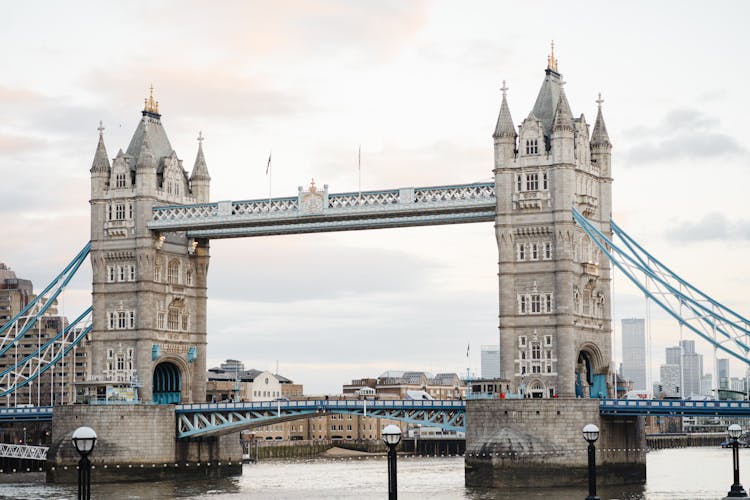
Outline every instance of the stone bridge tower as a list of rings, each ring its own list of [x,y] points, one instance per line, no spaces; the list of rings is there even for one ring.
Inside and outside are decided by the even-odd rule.
[[[499,252],[499,321],[501,377],[510,380],[509,392],[535,397],[569,396],[594,397],[611,394],[611,265],[573,220],[570,207],[576,207],[610,237],[611,189],[610,144],[601,110],[601,99],[592,135],[583,115],[574,119],[564,89],[553,47],[542,85],[532,110],[516,131],[509,109],[504,84],[501,107],[494,135],[494,168],[497,196],[496,235]]]
[[[130,384],[136,385],[142,402],[204,402],[206,373],[206,282],[209,254],[208,242],[188,239],[184,233],[159,234],[146,228],[154,206],[187,204],[208,202],[210,180],[199,135],[199,147],[192,172],[189,176],[172,147],[164,129],[152,88],[140,121],[126,151],[120,149],[110,165],[100,125],[99,141],[91,170],[91,260],[93,272],[93,326],[91,348],[92,377],[102,391],[104,385],[126,388]]]

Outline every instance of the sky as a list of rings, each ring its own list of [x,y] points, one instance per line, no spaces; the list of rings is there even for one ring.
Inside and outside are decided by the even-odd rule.
[[[357,150],[362,150],[362,190],[475,182],[491,180],[493,132],[505,79],[511,115],[518,125],[530,112],[543,78],[552,39],[573,113],[594,122],[599,91],[612,146],[614,219],[648,249],[693,284],[746,315],[750,314],[750,216],[746,211],[750,155],[745,135],[750,42],[746,29],[747,2],[558,2],[284,1],[14,2],[4,7],[0,27],[0,155],[0,259],[41,290],[89,239],[89,172],[102,119],[109,157],[126,148],[152,83],[171,145],[190,170],[196,157],[198,132],[202,130],[213,201],[292,196],[312,179],[336,193],[358,189]],[[387,370],[480,373],[480,345],[497,343],[497,252],[492,223],[223,240],[211,241],[208,312],[208,366],[230,357],[243,360],[247,368],[270,369],[303,384],[307,393],[336,393],[351,379],[376,376]],[[650,316],[653,377],[664,360],[664,347],[678,342],[680,331],[619,276],[615,276],[615,358],[619,357],[619,318]],[[61,299],[61,311],[71,317],[90,304],[91,270],[85,267]],[[708,373],[713,350],[697,341]],[[732,376],[745,374],[739,364],[732,364]],[[272,151],[272,176],[264,174]]]

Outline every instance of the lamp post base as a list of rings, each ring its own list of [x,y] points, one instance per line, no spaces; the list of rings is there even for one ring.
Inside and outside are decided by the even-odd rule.
[[[741,484],[733,484],[730,489],[726,498],[746,498],[749,496],[744,489]]]
[[[600,500],[600,497],[598,496],[587,496],[585,500]]]

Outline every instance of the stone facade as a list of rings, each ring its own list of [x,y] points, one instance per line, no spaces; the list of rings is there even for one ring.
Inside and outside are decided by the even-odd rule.
[[[173,477],[183,475],[190,477],[201,476],[218,477],[229,474],[240,474],[242,450],[238,433],[195,440],[179,440],[175,438],[176,420],[175,407],[171,405],[70,405],[54,407],[51,442],[47,460],[47,478],[49,482],[71,482],[77,480],[75,467],[80,458],[71,441],[72,431],[81,426],[89,426],[98,434],[95,448],[89,457],[92,463],[92,482],[118,481],[138,481]]]
[[[598,400],[558,398],[543,401],[523,400],[467,400],[466,463],[465,481],[467,486],[494,487],[498,488],[559,487],[587,484],[587,443],[582,437],[582,427],[591,422],[600,428],[600,437],[596,444],[597,477],[599,484],[645,483],[646,477],[646,448],[643,417],[600,417]]]
[[[188,175],[170,144],[161,122],[158,105],[151,96],[147,102],[140,122],[126,151],[120,150],[110,165],[103,139],[102,128],[91,172],[91,258],[93,278],[92,378],[103,383],[132,383],[139,387],[139,398],[145,402],[205,402],[206,344],[206,280],[209,256],[208,242],[189,239],[182,233],[159,234],[147,228],[154,206],[208,202],[210,179],[200,143],[192,174]],[[156,372],[179,373],[179,380],[156,397],[152,393]]]
[[[562,77],[552,56],[533,110],[516,130],[510,114],[504,87],[500,113],[493,138],[497,203],[495,230],[499,254],[499,298],[500,378],[511,380],[510,392],[532,397],[570,396],[595,397],[614,393],[611,386],[611,333],[610,262],[575,223],[570,210],[574,206],[610,237],[611,195],[610,145],[600,105],[592,135],[584,115],[574,119],[564,91]]]

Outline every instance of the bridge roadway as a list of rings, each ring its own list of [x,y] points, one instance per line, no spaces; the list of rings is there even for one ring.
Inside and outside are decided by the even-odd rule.
[[[302,400],[283,402],[209,403],[200,404],[174,405],[177,418],[176,437],[181,438],[198,437],[225,434],[262,425],[303,418],[317,417],[327,413],[341,413],[395,420],[461,432],[465,432],[465,400],[432,400],[426,401],[400,400]],[[750,418],[750,401],[636,400],[616,399],[601,399],[599,413],[603,416],[718,416]],[[0,407],[0,422],[52,421],[53,407],[49,406],[32,407]]]
[[[327,186],[321,192],[312,186],[308,191],[299,190],[298,196],[239,201],[223,201],[211,203],[154,207],[147,228],[157,231],[185,231],[189,238],[224,238],[386,228],[494,221],[496,208],[495,182],[481,183],[342,193],[328,193]]]

